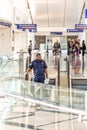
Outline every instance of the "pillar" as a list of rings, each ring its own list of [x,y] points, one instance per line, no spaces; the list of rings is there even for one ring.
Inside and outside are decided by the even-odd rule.
[[[13,5],[13,14],[12,21],[11,34],[11,40],[12,48],[12,52],[16,51],[15,50],[15,7]]]

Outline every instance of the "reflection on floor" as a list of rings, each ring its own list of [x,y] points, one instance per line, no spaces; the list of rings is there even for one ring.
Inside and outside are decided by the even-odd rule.
[[[5,101],[3,95],[2,98],[0,100],[0,130],[11,130],[9,129],[16,130],[87,130],[87,125],[82,122],[78,122],[78,118],[77,116],[70,113],[66,113],[53,110],[51,108],[47,108],[42,106],[35,106],[35,104],[31,105],[25,102],[19,101],[16,102],[11,99],[12,98],[6,98]],[[51,77],[52,74],[52,76],[57,78],[57,67],[56,69],[57,61],[57,57],[50,57],[48,61],[48,66],[51,65],[49,68],[49,73]],[[65,76],[66,78],[66,65],[65,67],[66,61],[65,62],[64,59],[63,55],[61,55],[62,59],[61,64],[61,71],[64,71],[62,72],[61,73],[61,86],[63,87],[67,87],[67,82]],[[85,66],[85,70],[87,69]],[[71,70],[73,71],[73,67]],[[52,69],[53,67],[53,71]],[[85,64],[86,66],[86,63]]]
[[[23,101],[13,98],[6,96],[1,96],[0,103],[0,130],[11,130],[9,129],[16,130],[14,129],[19,130],[66,130],[64,129],[69,130],[87,130],[86,125],[82,122],[78,122],[78,118],[77,115],[75,115],[68,113],[60,112],[57,110],[53,110],[55,109],[48,108],[44,106],[32,104],[27,102]]]
[[[41,106],[42,108],[40,109],[30,108],[26,106],[27,107],[18,107],[18,112],[16,107],[16,112],[14,107],[13,110],[8,112],[5,118],[0,124],[0,130],[11,130],[9,129],[16,130],[14,129],[19,130],[49,130],[47,129],[52,130],[79,130],[77,129],[82,130],[86,130],[86,126],[82,123],[79,123],[77,119],[77,116],[75,115],[65,113],[61,112],[56,112],[53,110],[45,108],[42,106]],[[22,110],[22,112],[19,111]],[[30,111],[32,112],[29,112]],[[15,115],[17,116],[14,116]]]

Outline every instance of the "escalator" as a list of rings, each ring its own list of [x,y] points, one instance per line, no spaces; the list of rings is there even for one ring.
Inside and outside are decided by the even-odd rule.
[[[57,111],[59,111],[71,113],[75,114],[82,118],[82,116],[87,116],[87,105],[86,107],[87,102],[86,98],[87,93],[85,91],[73,90],[72,88],[72,92],[70,89],[66,89],[62,88],[56,89],[55,86],[42,84],[35,83],[28,81],[23,80],[21,79],[17,79],[9,77],[3,77],[5,78],[0,81],[0,94],[4,94],[2,95],[7,96],[13,97],[17,99],[19,99],[23,101],[26,101],[32,104],[33,102],[36,105],[41,105],[49,108],[49,110],[53,109]]]
[[[25,111],[25,109],[27,109],[27,114],[29,117],[30,120],[30,116],[33,115],[33,119],[34,121],[30,124],[35,124],[32,126],[33,125],[26,126],[29,128],[36,129],[34,130],[41,129],[44,124],[46,125],[48,120],[47,120],[47,112],[49,113],[48,115],[53,118],[54,117],[50,115],[58,116],[56,115],[60,112],[68,114],[72,114],[76,117],[73,118],[77,119],[77,117],[80,121],[83,120],[84,115],[85,116],[87,116],[87,112],[86,97],[87,93],[84,91],[75,90],[67,87],[60,87],[61,82],[64,82],[60,80],[63,72],[61,72],[60,65],[60,57],[55,57],[55,59],[52,63],[56,65],[54,66],[50,66],[49,70],[50,69],[55,69],[57,72],[56,79],[57,77],[57,82],[59,86],[53,85],[52,84],[52,83],[48,85],[44,84],[36,83],[26,80],[23,80],[23,78],[17,78],[13,75],[15,74],[9,76],[8,74],[6,75],[1,75],[2,78],[0,80],[0,95],[3,95],[0,97],[3,97],[8,104],[9,104],[5,112],[11,113],[9,111],[13,112],[12,116],[11,114],[10,114],[8,119],[13,118],[18,116],[14,114],[14,110],[17,110],[21,105]],[[46,122],[36,126],[37,122],[36,121],[36,117],[41,116],[39,115],[43,113],[43,117],[45,112],[46,116],[46,121]],[[5,67],[4,73],[6,69],[7,71],[9,71],[14,69],[14,65],[20,66],[19,64],[19,60],[15,61],[18,63],[12,64],[14,61],[10,59],[12,61],[7,63],[10,63],[5,66],[9,69],[7,69]],[[63,70],[66,75],[66,79],[68,75],[69,73],[67,68],[66,68],[66,73],[64,69]],[[2,121],[2,123],[4,119],[0,116],[0,121]],[[54,121],[55,122],[57,122],[58,121],[56,117]],[[22,109],[22,114],[25,114],[24,113],[24,111]],[[6,120],[6,124],[10,122]],[[67,64],[65,66],[63,67],[68,67],[67,66]],[[21,116],[21,114],[20,112],[19,116]],[[28,121],[28,119],[25,120]],[[52,128],[55,129],[55,128],[56,127]],[[58,130],[58,125],[57,128]],[[45,129],[44,127],[42,128]],[[17,69],[19,70],[19,68]],[[19,75],[19,71],[18,72]],[[65,62],[66,63],[66,60]],[[50,65],[50,62],[49,63]],[[69,68],[69,65],[68,66]],[[62,66],[61,67],[62,69]],[[63,81],[63,78],[62,79]],[[25,115],[22,115],[23,116]],[[42,119],[43,121],[43,118]],[[46,129],[47,130],[48,128]]]
[[[0,78],[0,94],[4,96],[9,96],[11,98],[15,98],[15,99],[27,102],[30,104],[35,104],[35,106],[39,106],[38,105],[46,107],[48,110],[63,111],[61,112],[72,113],[78,115],[80,118],[81,121],[82,117],[83,116],[87,116],[87,111],[86,113],[87,108],[86,104],[86,97],[87,93],[84,91],[74,90],[70,88],[70,90],[68,87],[64,88],[65,87],[60,87],[61,82],[60,77],[61,79],[60,75],[62,72],[60,73],[60,58],[56,57],[56,64],[58,64],[57,68],[56,68],[58,71],[58,80],[59,86],[56,87],[56,85],[48,84],[50,85],[34,83],[30,81],[24,80],[21,78],[16,78],[14,75],[15,73],[14,74],[9,76],[8,73],[6,76],[5,74],[1,76],[3,78]],[[7,72],[14,69],[10,67],[14,65],[11,63],[14,63],[12,59],[11,62],[7,62],[10,64],[8,64],[3,72],[4,73],[7,68],[8,68]],[[68,76],[66,72],[66,77]],[[18,66],[19,66],[19,62],[18,62]],[[14,103],[15,103],[14,99],[13,102]],[[67,67],[67,66],[68,65],[64,66]],[[13,64],[16,65],[17,65],[17,64]],[[69,68],[68,69],[69,71]],[[65,70],[64,72],[65,73]],[[14,76],[14,79],[13,77]]]
[[[77,61],[74,61],[74,63],[70,65],[70,87],[75,89],[86,90],[87,90],[87,72],[86,74],[87,70],[87,65],[86,60],[84,63],[84,56],[83,58],[79,57],[78,57]]]

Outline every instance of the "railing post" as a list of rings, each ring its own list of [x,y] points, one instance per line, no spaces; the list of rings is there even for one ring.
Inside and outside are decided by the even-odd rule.
[[[69,56],[67,56],[67,62],[66,60],[67,64],[67,72],[68,84],[69,89],[70,87],[70,67],[69,60]]]
[[[20,53],[19,56],[19,78],[22,79],[24,75],[24,60],[23,53]]]
[[[60,85],[60,59],[58,55],[58,88]]]

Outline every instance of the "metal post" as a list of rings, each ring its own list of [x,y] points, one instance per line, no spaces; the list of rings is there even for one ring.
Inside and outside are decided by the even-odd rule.
[[[67,62],[66,60],[67,64],[67,72],[68,84],[69,89],[70,87],[70,68],[69,61],[69,57],[67,55]]]
[[[58,89],[60,85],[60,59],[58,55]]]
[[[24,62],[23,53],[20,53],[19,56],[19,78],[22,79],[24,75]]]
[[[26,70],[27,70],[31,61],[31,56],[27,56],[26,61]],[[25,78],[27,81],[29,78],[29,74],[27,74]]]

